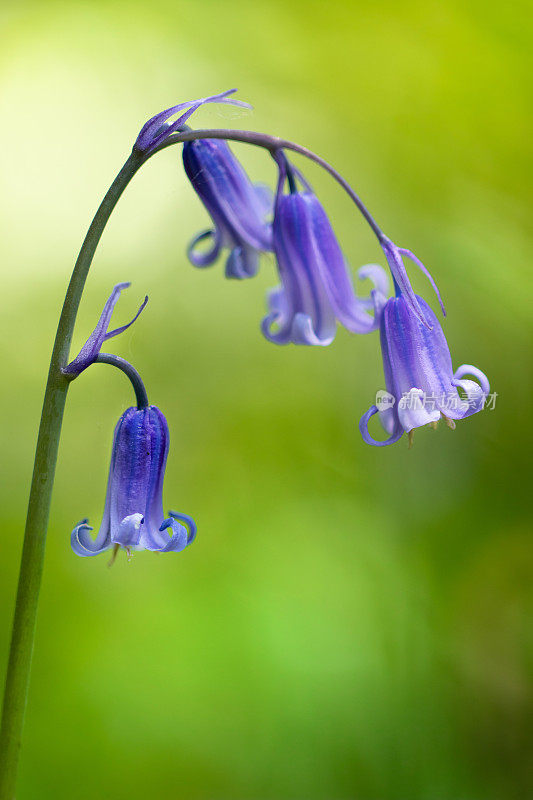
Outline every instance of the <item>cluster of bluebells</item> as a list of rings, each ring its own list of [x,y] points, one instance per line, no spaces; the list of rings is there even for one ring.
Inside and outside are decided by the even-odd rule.
[[[464,364],[454,371],[449,350],[440,322],[426,301],[414,293],[406,271],[405,259],[413,263],[426,275],[445,314],[441,297],[430,273],[411,251],[397,246],[380,232],[378,236],[392,279],[395,294],[389,298],[389,280],[383,267],[371,264],[358,269],[358,279],[372,281],[372,290],[363,297],[355,289],[346,259],[324,208],[304,176],[278,147],[270,148],[278,171],[275,191],[261,184],[253,184],[225,140],[219,136],[184,140],[182,155],[185,173],[212,220],[212,226],[195,236],[186,253],[194,266],[204,268],[213,265],[225,251],[225,276],[236,280],[256,276],[262,252],[274,254],[280,283],[267,294],[267,313],[259,326],[266,339],[274,344],[330,345],[339,325],[356,335],[379,330],[386,390],[376,393],[387,401],[371,405],[358,424],[364,441],[375,446],[392,445],[407,433],[411,442],[414,429],[445,419],[448,426],[482,409],[490,389],[486,376],[474,366]],[[175,512],[163,515],[162,490],[169,443],[168,426],[161,410],[148,404],[142,382],[133,367],[117,357],[100,354],[103,342],[127,329],[144,309],[146,298],[131,323],[108,332],[111,316],[121,290],[130,284],[116,285],[95,329],[77,357],[63,371],[72,379],[96,361],[106,361],[122,368],[134,383],[138,404],[123,413],[115,429],[103,521],[95,539],[86,519],[81,521],[72,532],[72,548],[79,556],[92,556],[111,548],[146,549],[160,552],[181,551],[195,539],[196,526],[189,516]],[[146,158],[176,140],[173,136],[189,130],[185,124],[193,112],[208,102],[250,107],[232,97],[234,90],[217,95],[179,104],[156,115],[142,127],[133,149]],[[376,439],[368,432],[369,420],[377,413],[388,438]]]
[[[356,294],[345,258],[324,208],[306,180],[280,149],[273,154],[278,168],[277,190],[273,196],[264,186],[254,186],[224,140],[197,139],[183,144],[183,161],[186,174],[212,219],[213,227],[195,237],[187,253],[193,265],[204,267],[214,263],[224,248],[230,249],[226,267],[226,277],[247,278],[257,274],[260,252],[273,252],[281,284],[270,291],[267,300],[268,312],[261,324],[261,330],[269,341],[278,344],[328,345],[333,341],[339,324],[352,333],[363,334],[379,329],[386,387],[394,402],[382,410],[373,404],[362,417],[359,426],[364,442],[377,446],[393,444],[406,432],[411,440],[414,428],[437,423],[442,417],[450,427],[457,421],[482,409],[490,387],[486,377],[477,367],[462,365],[454,372],[447,342],[437,317],[425,301],[414,293],[405,266],[406,259],[415,264],[426,276],[435,291],[443,313],[444,306],[434,280],[423,264],[411,251],[397,246],[384,235],[379,238],[393,281],[395,296],[388,298],[389,284],[385,271],[378,265],[366,265],[358,271],[358,278],[371,280],[373,288],[367,298]],[[368,420],[378,412],[388,438],[378,441],[368,433]],[[207,252],[199,251],[198,246],[207,239],[213,244]],[[428,394],[440,399],[432,407],[423,401]]]

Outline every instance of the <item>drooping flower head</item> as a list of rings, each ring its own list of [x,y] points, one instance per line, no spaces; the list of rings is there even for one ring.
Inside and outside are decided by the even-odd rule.
[[[281,285],[269,293],[268,300],[269,313],[262,322],[262,331],[266,338],[275,343],[282,344],[328,345],[334,339],[338,322],[354,333],[367,333],[377,328],[381,306],[385,303],[388,290],[388,279],[383,269],[376,265],[369,265],[359,270],[358,277],[371,279],[375,287],[367,299],[356,295],[342,251],[323,207],[306,182],[302,191],[297,190],[295,177],[303,180],[282,154],[278,152],[279,178],[275,202],[273,229],[274,248]],[[287,177],[289,181],[289,193],[285,193],[284,188]]]
[[[380,405],[372,405],[360,420],[359,427],[365,443],[379,446],[389,445],[399,440],[405,431],[411,436],[414,429],[429,424],[435,425],[443,417],[451,428],[455,427],[454,420],[463,419],[482,409],[490,387],[486,376],[474,366],[464,364],[454,372],[447,342],[438,319],[428,304],[421,297],[412,294],[423,320],[412,309],[412,298],[407,299],[401,290],[397,297],[390,298],[383,309],[380,326],[380,336],[386,386],[387,392],[380,392]],[[377,413],[389,437],[382,441],[376,440],[368,433],[368,421]],[[465,378],[466,374],[480,382]]]
[[[240,279],[255,276],[259,266],[259,253],[272,250],[272,232],[269,218],[272,213],[272,191],[262,184],[253,184],[225,141],[212,139],[186,142],[183,147],[183,162],[186,174],[213,221],[213,228],[203,231],[194,238],[187,251],[189,259],[194,266],[205,267],[212,265],[217,259],[222,249],[226,248],[230,250],[225,269],[226,276]],[[211,245],[207,252],[202,248],[206,243]]]
[[[146,549],[160,552],[181,551],[194,540],[196,531],[195,523],[188,515],[170,511],[167,517],[163,514],[162,496],[164,475],[169,445],[169,434],[166,419],[160,410],[153,405],[142,408],[129,408],[120,418],[115,429],[103,519],[95,540],[90,535],[91,528],[85,518],[73,530],[71,536],[71,547],[78,556],[94,556],[114,546],[124,547],[129,551]],[[178,520],[184,521],[190,527],[188,531]]]
[[[145,154],[149,154],[165,141],[172,134],[178,131],[195,111],[203,105],[212,103],[232,105],[248,109],[252,108],[249,104],[231,97],[238,89],[232,89],[215,95],[196,100],[183,102],[158,113],[144,124],[134,144],[134,149]],[[184,112],[174,122],[168,123],[169,119],[180,111]]]
[[[105,341],[118,335],[130,327],[136,320],[148,302],[148,297],[145,298],[136,314],[130,322],[111,331],[108,330],[114,308],[118,300],[122,290],[130,286],[129,281],[115,285],[110,296],[106,302],[104,308],[95,328],[76,357],[62,370],[64,374],[72,378],[76,377],[95,361]]]

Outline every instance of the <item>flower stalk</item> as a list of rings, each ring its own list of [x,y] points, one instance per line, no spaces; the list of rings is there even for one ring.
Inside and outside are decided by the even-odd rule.
[[[132,152],[106,194],[90,226],[77,259],[66,294],[56,334],[44,397],[28,506],[5,688],[0,739],[0,800],[13,800],[29,681],[38,601],[43,568],[47,528],[59,442],[66,399],[70,380],[61,372],[67,363],[74,326],[85,283],[95,251],[107,222],[121,195],[147,157],[137,152]]]
[[[116,367],[126,375],[130,382],[134,391],[138,410],[139,409],[147,408],[149,404],[146,389],[139,373],[127,360],[115,355],[100,352],[93,363],[98,363],[107,364]]]

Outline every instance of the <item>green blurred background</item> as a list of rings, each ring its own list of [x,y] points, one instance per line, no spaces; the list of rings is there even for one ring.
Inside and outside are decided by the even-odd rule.
[[[84,341],[113,283],[132,280],[116,312],[117,323],[128,318],[147,291],[151,301],[137,324],[109,348],[134,362],[170,423],[171,446],[164,505],[192,513],[200,526],[196,545],[179,557],[140,554],[107,570],[107,558],[80,560],[70,552],[69,531],[84,514],[100,523],[113,425],[133,397],[122,375],[94,368],[71,388],[57,470],[20,777],[19,798],[186,798],[190,800],[498,800],[531,796],[527,777],[528,715],[531,711],[527,614],[533,557],[527,516],[531,506],[529,376],[531,243],[528,239],[528,20],[526,3],[471,0],[386,2],[272,0],[268,2],[52,2],[2,4],[0,62],[0,243],[3,295],[0,338],[3,358],[0,601],[0,657],[5,664],[35,438],[49,354],[68,275],[89,221],[145,118],[176,102],[237,86],[253,113],[212,106],[198,113],[196,125],[237,126],[275,133],[307,145],[328,159],[354,184],[391,238],[415,251],[433,272],[448,305],[445,327],[455,365],[472,362],[489,374],[497,405],[456,427],[418,430],[411,452],[405,439],[392,448],[374,449],[363,444],[355,424],[383,385],[378,336],[353,337],[341,330],[331,348],[275,348],[258,332],[266,289],[276,283],[273,259],[265,257],[259,278],[245,282],[224,281],[222,264],[197,272],[185,260],[186,243],[208,220],[181,170],[178,149],[166,150],[136,177],[113,216],[93,265],[76,328],[74,349]],[[369,230],[333,181],[311,165],[306,169],[354,266],[382,259]],[[234,147],[254,178],[273,181],[274,168],[264,153]],[[414,286],[433,302],[427,283],[413,272]]]

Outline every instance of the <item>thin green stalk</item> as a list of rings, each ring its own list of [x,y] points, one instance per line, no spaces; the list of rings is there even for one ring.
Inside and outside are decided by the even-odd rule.
[[[44,558],[48,520],[61,428],[69,381],[60,371],[67,363],[77,313],[89,269],[97,246],[106,224],[123,191],[146,158],[135,151],[129,157],[105,196],[90,226],[76,262],[67,291],[57,330],[44,398],[29,499],[10,650],[6,679],[0,740],[0,800],[13,800],[29,681],[37,608]]]

